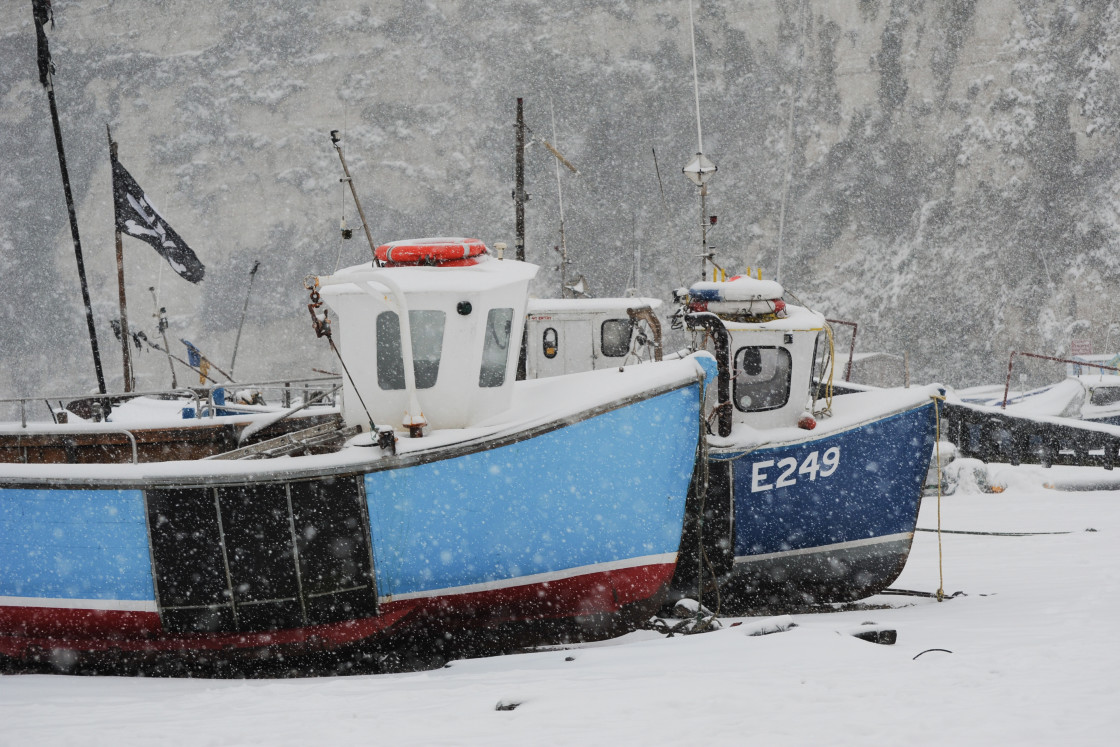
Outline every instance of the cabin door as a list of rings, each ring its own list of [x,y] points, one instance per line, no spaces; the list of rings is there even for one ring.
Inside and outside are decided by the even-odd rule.
[[[595,367],[595,349],[592,323],[586,320],[554,320],[540,324],[538,335],[542,336],[543,352],[539,362],[537,378],[541,378],[591,370]]]

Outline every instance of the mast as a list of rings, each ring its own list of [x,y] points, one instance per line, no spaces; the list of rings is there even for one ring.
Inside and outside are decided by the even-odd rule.
[[[701,249],[701,281],[707,277],[706,263],[711,258],[707,245],[708,219],[706,210],[707,182],[711,174],[717,170],[716,166],[704,156],[698,90],[698,79],[695,40],[695,33],[692,8],[692,0],[689,0],[689,12],[695,106],[698,142],[698,148],[695,158],[682,169],[687,178],[700,188],[700,216],[702,244]]]
[[[38,60],[40,80],[47,92],[62,180],[75,252],[77,266],[99,392],[104,395],[107,391],[100,357],[96,332],[81,248],[75,208],[68,172],[53,84],[53,65],[43,24],[50,20],[53,27],[53,17],[49,0],[32,0],[34,20],[36,28],[38,47]]]
[[[163,341],[163,349],[166,354],[171,374],[171,389],[177,389],[177,379],[167,337],[167,331],[169,324],[166,308],[160,305],[155,286],[150,286],[149,289],[152,295],[156,311],[154,315],[157,320],[157,327]]]
[[[115,246],[119,295],[120,323],[123,369],[123,385],[125,393],[133,391],[135,385],[130,346],[130,332],[128,324],[124,272],[123,248],[121,232],[115,221]],[[112,139],[111,132],[108,124],[106,124],[107,135],[109,143],[111,162],[116,161],[118,156],[118,144]]]
[[[557,157],[554,161],[555,173],[557,182],[559,211],[560,257],[560,297],[564,299],[567,295],[566,286],[566,273],[568,261],[565,233],[565,222],[562,187],[560,172],[560,157],[554,147],[549,149],[557,153]],[[553,103],[550,97],[550,113],[553,141],[557,140]]]
[[[256,260],[249,274],[249,282],[242,313],[237,333],[235,340],[235,344],[230,365],[230,377],[232,380],[240,340],[249,302],[254,279],[259,268],[260,262]]]
[[[377,259],[375,245],[351,176],[341,150],[339,132],[333,129],[330,133],[331,140],[338,154],[344,172],[344,176],[340,181],[348,183],[368,242],[373,256],[373,263],[375,267],[381,265]]]
[[[515,168],[515,188],[514,192],[515,210],[515,228],[516,232],[515,243],[515,258],[519,261],[525,261],[525,203],[528,198],[524,190],[524,169],[525,127],[523,111],[523,98],[517,98],[517,106]]]

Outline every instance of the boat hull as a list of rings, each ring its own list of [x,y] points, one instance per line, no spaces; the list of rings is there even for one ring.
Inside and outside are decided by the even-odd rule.
[[[631,396],[623,401],[498,436],[367,461],[357,467],[308,470],[309,457],[262,463],[253,475],[201,474],[195,462],[179,477],[122,479],[118,485],[72,477],[20,481],[9,473],[0,480],[0,656],[39,659],[52,650],[97,653],[172,653],[335,648],[368,641],[385,641],[419,627],[446,631],[546,621],[599,623],[626,613],[644,613],[663,596],[674,571],[698,436],[700,385],[696,381]]]
[[[705,536],[705,549],[710,558],[723,560],[718,570],[724,597],[749,607],[855,601],[883,590],[898,577],[908,557],[935,435],[934,404],[930,402],[905,410],[875,417],[838,432],[811,435],[795,442],[755,449],[713,448],[710,454],[710,505],[706,518],[712,534]]]

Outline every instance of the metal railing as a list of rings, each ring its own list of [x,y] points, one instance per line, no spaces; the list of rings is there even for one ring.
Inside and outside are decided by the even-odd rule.
[[[0,399],[0,406],[16,406],[19,410],[20,428],[28,428],[28,407],[39,402],[45,403],[51,414],[51,422],[58,422],[59,411],[52,407],[51,402],[59,402],[59,410],[66,411],[66,405],[83,400],[95,403],[94,418],[96,423],[110,414],[112,404],[143,397],[177,398],[182,397],[194,400],[195,418],[203,418],[204,407],[208,417],[213,418],[219,409],[249,413],[256,413],[261,411],[240,407],[236,404],[216,404],[215,391],[233,392],[243,389],[280,389],[281,401],[277,406],[287,408],[291,406],[294,394],[298,392],[304,398],[311,392],[317,392],[326,385],[335,386],[341,381],[339,376],[323,376],[323,377],[291,378],[252,382],[231,382],[193,387],[137,392],[126,392],[99,394],[84,393]]]

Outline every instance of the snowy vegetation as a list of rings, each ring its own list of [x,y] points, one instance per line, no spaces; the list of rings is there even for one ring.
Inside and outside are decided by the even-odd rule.
[[[683,0],[479,3],[334,0],[200,0],[173,2],[54,0],[56,27],[48,31],[57,69],[56,85],[105,364],[112,388],[121,376],[109,319],[117,315],[106,123],[121,145],[120,158],[209,268],[200,288],[171,276],[148,246],[125,239],[132,324],[153,333],[151,286],[172,314],[171,336],[192,339],[220,365],[228,362],[251,263],[262,261],[237,372],[258,379],[330,364],[307,324],[301,277],[368,258],[360,232],[343,246],[338,230],[343,204],[350,227],[360,223],[344,196],[328,131],[338,129],[376,241],[451,233],[513,244],[513,125],[516,97],[524,97],[532,136],[553,141],[549,105],[556,114],[555,144],[582,172],[563,175],[568,251],[595,295],[617,295],[639,282],[642,293],[663,296],[698,273],[699,210],[694,189],[678,172],[696,150],[687,6]],[[1098,353],[1120,344],[1109,332],[1120,259],[1120,8],[1095,0],[1019,2],[1012,0],[701,0],[695,10],[705,154],[719,166],[707,204],[720,221],[710,240],[730,271],[759,266],[825,315],[860,323],[860,349],[910,354],[914,379],[969,384],[1000,379],[1010,349],[1062,355],[1074,329],[1088,329]],[[30,2],[10,2],[0,12],[0,152],[0,278],[0,397],[93,385],[93,375],[45,94],[38,82]],[[528,149],[528,258],[544,266],[535,291],[557,293],[558,215],[553,161],[538,141]],[[166,363],[152,353],[139,360],[140,387],[165,386]],[[643,260],[635,280],[635,247]]]

